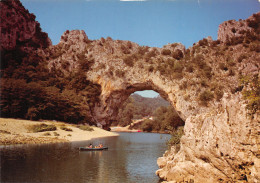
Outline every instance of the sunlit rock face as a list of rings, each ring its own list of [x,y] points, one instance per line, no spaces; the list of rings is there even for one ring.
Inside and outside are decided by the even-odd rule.
[[[249,26],[248,25],[249,22],[254,19],[253,15],[246,20],[242,20],[240,19],[239,21],[233,20],[226,21],[219,25],[218,36],[218,40],[223,41],[221,42],[226,42],[233,38],[237,38],[244,34],[245,32],[250,31],[248,32],[253,31],[253,28]]]

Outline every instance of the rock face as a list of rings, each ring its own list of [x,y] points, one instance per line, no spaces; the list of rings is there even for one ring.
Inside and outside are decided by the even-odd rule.
[[[252,28],[248,26],[246,21],[244,20],[237,21],[233,20],[228,20],[230,21],[225,21],[225,22],[219,25],[218,36],[218,40],[219,40],[223,42],[227,42],[230,38],[234,37],[238,37],[242,35],[246,31],[252,31]]]
[[[232,21],[220,26],[219,35],[220,43],[209,38],[200,41],[191,48],[186,50],[182,44],[173,44],[160,48],[141,47],[129,41],[113,40],[109,38],[92,41],[81,31],[67,31],[62,37],[60,44],[49,48],[45,53],[49,56],[58,51],[59,55],[49,60],[49,69],[59,65],[65,75],[84,66],[86,70],[86,79],[101,86],[101,94],[98,101],[91,110],[94,120],[104,127],[108,127],[116,118],[119,107],[133,92],[143,90],[155,90],[164,98],[169,101],[183,119],[186,120],[184,129],[185,134],[181,139],[181,147],[178,152],[173,148],[157,161],[160,169],[156,172],[161,179],[176,182],[190,181],[199,182],[259,182],[260,163],[259,156],[259,110],[250,117],[248,115],[247,102],[243,97],[239,79],[243,75],[259,75],[260,59],[258,50],[254,46],[255,42],[242,44],[236,43],[225,44],[227,35],[231,38],[237,34],[229,35],[231,27],[241,23]],[[255,37],[254,29],[249,27],[244,30],[250,30]],[[244,35],[243,40],[250,39]],[[68,67],[63,68],[64,61]]]
[[[218,36],[218,40],[219,40],[225,43],[229,41],[231,41],[231,39],[237,39],[242,36],[247,32],[254,32],[254,30],[253,30],[257,24],[254,20],[256,19],[259,23],[259,13],[258,13],[251,16],[247,19],[245,20],[241,20],[241,19],[238,21],[232,20],[226,21],[219,25]]]
[[[1,62],[9,61],[4,58],[6,52],[19,49],[26,54],[38,48],[46,48],[52,44],[47,34],[41,31],[40,25],[35,19],[35,15],[28,12],[22,5],[19,0],[3,0],[5,1],[0,1],[0,5],[1,9],[0,13],[1,17],[1,27],[0,32],[1,38],[0,45],[0,50],[3,54],[0,56],[3,58]],[[2,64],[5,65],[8,63]]]
[[[162,178],[166,180],[173,180],[179,182],[183,180],[188,181],[193,180],[196,182],[219,182],[226,181],[241,182],[245,181],[252,182],[259,182],[259,135],[257,131],[259,130],[259,116],[255,116],[257,120],[249,120],[246,114],[245,105],[242,101],[239,95],[235,95],[231,96],[225,93],[221,103],[221,108],[190,117],[186,120],[185,129],[185,136],[182,137],[181,142],[181,150],[176,154],[173,150],[163,157],[158,159],[158,164],[160,168],[156,173]]]

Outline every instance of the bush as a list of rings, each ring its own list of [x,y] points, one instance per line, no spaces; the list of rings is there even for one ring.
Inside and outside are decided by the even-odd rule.
[[[183,58],[184,55],[183,54],[181,50],[179,49],[177,49],[173,54],[173,58],[178,59],[176,60],[181,60],[179,59]]]
[[[226,71],[228,70],[228,68],[225,63],[220,63],[219,66],[220,69]]]
[[[254,51],[258,53],[260,52],[259,43],[258,44],[256,43],[252,43],[249,45],[250,51]]]
[[[192,73],[194,70],[192,65],[188,65],[186,68],[186,71],[190,73]]]
[[[234,27],[230,30],[234,33],[236,33],[236,29]]]
[[[212,100],[214,96],[212,92],[210,91],[206,90],[204,91],[199,95],[199,99],[202,103],[203,105],[207,105],[208,103],[208,102]]]
[[[171,53],[172,52],[168,49],[163,49],[161,52],[162,55],[170,55]]]
[[[104,63],[100,63],[97,68],[97,70],[99,70],[106,69],[106,65]]]
[[[149,47],[145,46],[147,47],[141,46],[139,47],[138,48],[138,54],[143,55],[147,52],[148,52]]]
[[[200,81],[201,86],[204,87],[208,87],[209,86],[207,82],[208,81],[204,79]]]
[[[204,39],[199,41],[198,44],[201,46],[208,46],[208,41],[205,37]]]
[[[248,114],[252,119],[256,112],[260,110],[260,79],[257,74],[252,77],[248,76],[244,76],[240,79],[241,85],[245,88],[247,88],[242,91],[243,97],[244,99],[248,101],[248,103],[246,107],[248,110]]]
[[[151,132],[153,129],[153,121],[148,119],[147,119],[142,123],[141,127],[142,131],[149,132]]]
[[[55,131],[57,129],[55,125],[49,125],[42,123],[43,124],[38,124],[29,126],[28,129],[30,132],[34,132],[34,133],[38,132],[51,131]]]
[[[78,128],[85,131],[94,131],[94,129],[88,125],[77,125],[77,129]]]
[[[151,64],[148,69],[149,72],[153,72],[154,70],[154,68]]]
[[[48,132],[47,132],[42,135],[46,136],[50,136],[52,135]]]
[[[154,47],[154,49],[150,51],[146,54],[146,58],[149,59],[156,56],[158,54],[156,53],[157,51]]]
[[[52,133],[55,135],[53,136],[61,136],[56,132]]]
[[[177,61],[175,62],[174,63],[173,71],[176,72],[182,72],[182,71],[184,68],[184,66],[182,65],[183,64],[178,61]]]
[[[217,100],[218,101],[222,98],[224,93],[222,89],[221,88],[217,88],[216,90],[215,88],[215,93],[214,91],[215,97]]]
[[[244,54],[242,54],[238,57],[237,61],[240,63],[245,59],[248,57]]]
[[[231,76],[235,76],[235,71],[232,69],[230,69],[228,75]]]
[[[134,65],[133,57],[132,56],[128,56],[123,59],[123,60],[126,65],[130,67],[133,67]]]
[[[176,72],[178,73],[173,73],[172,75],[172,79],[182,79],[183,78],[183,74],[181,73]]]
[[[182,82],[179,86],[179,88],[180,90],[187,89],[188,85],[188,83],[189,82],[186,81]]]
[[[181,138],[184,134],[184,128],[185,127],[181,126],[171,132],[171,136],[170,140],[167,141],[168,148],[170,149],[171,146],[175,146],[177,152],[178,150],[179,152],[180,146],[180,140]]]
[[[210,66],[206,65],[203,67],[203,69],[204,75],[209,79],[211,79],[212,75],[212,71],[211,73],[212,69]]]
[[[123,45],[121,45],[121,51],[125,54],[130,54],[130,52],[129,48]]]
[[[133,49],[131,48],[133,47],[131,42],[129,41],[127,41],[127,46],[129,49]]]
[[[233,60],[229,59],[228,58],[227,64],[232,67],[233,66],[237,65],[236,64]]]
[[[125,71],[120,70],[116,70],[116,72],[115,72],[117,77],[124,77],[125,75]]]
[[[67,127],[63,125],[59,128],[62,130],[67,131],[72,131],[72,129]]]
[[[4,130],[0,130],[0,133],[9,134],[11,134],[11,132]]]
[[[101,43],[105,43],[106,39],[105,41],[105,38],[101,37]]]

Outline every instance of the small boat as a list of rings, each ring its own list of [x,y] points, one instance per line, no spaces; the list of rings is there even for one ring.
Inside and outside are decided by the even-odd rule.
[[[108,150],[108,147],[96,148],[83,147],[79,147],[79,150],[82,151],[95,151]]]

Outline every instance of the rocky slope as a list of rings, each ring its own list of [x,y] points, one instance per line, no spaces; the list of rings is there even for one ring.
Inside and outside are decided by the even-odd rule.
[[[246,20],[224,22],[220,27],[218,40],[214,41],[210,38],[201,40],[188,50],[181,44],[177,43],[166,45],[162,48],[143,47],[129,41],[114,40],[110,37],[97,40],[89,40],[84,31],[77,30],[67,31],[63,34],[58,45],[50,46],[46,49],[39,49],[37,53],[47,65],[52,77],[56,76],[52,82],[56,82],[56,78],[65,78],[64,83],[59,83],[59,94],[65,93],[64,86],[74,77],[74,84],[81,85],[82,91],[73,91],[73,84],[67,96],[82,97],[82,103],[87,104],[92,117],[97,124],[107,129],[116,118],[119,107],[133,92],[141,90],[155,90],[164,98],[169,101],[179,114],[181,118],[185,120],[184,135],[181,140],[181,149],[177,152],[173,148],[158,160],[159,169],[156,174],[162,179],[175,182],[191,181],[200,182],[259,182],[260,163],[259,158],[259,127],[260,123],[259,112],[260,101],[259,96],[259,70],[260,66],[259,43],[259,24],[260,12]],[[97,94],[92,96],[91,101],[88,97],[90,90],[86,89],[91,82],[96,85],[91,90]]]
[[[10,53],[15,50],[16,52],[20,51],[20,55],[25,55],[29,53],[38,48],[45,48],[51,45],[51,40],[49,39],[47,34],[41,31],[40,24],[35,19],[35,15],[28,12],[28,10],[24,8],[19,0],[4,0],[0,1],[0,5],[1,9],[0,13],[1,19],[0,34],[1,39],[0,43],[1,59],[1,65],[5,68],[9,64],[6,62],[10,62]],[[20,62],[22,61],[16,60],[13,57],[14,62]]]

